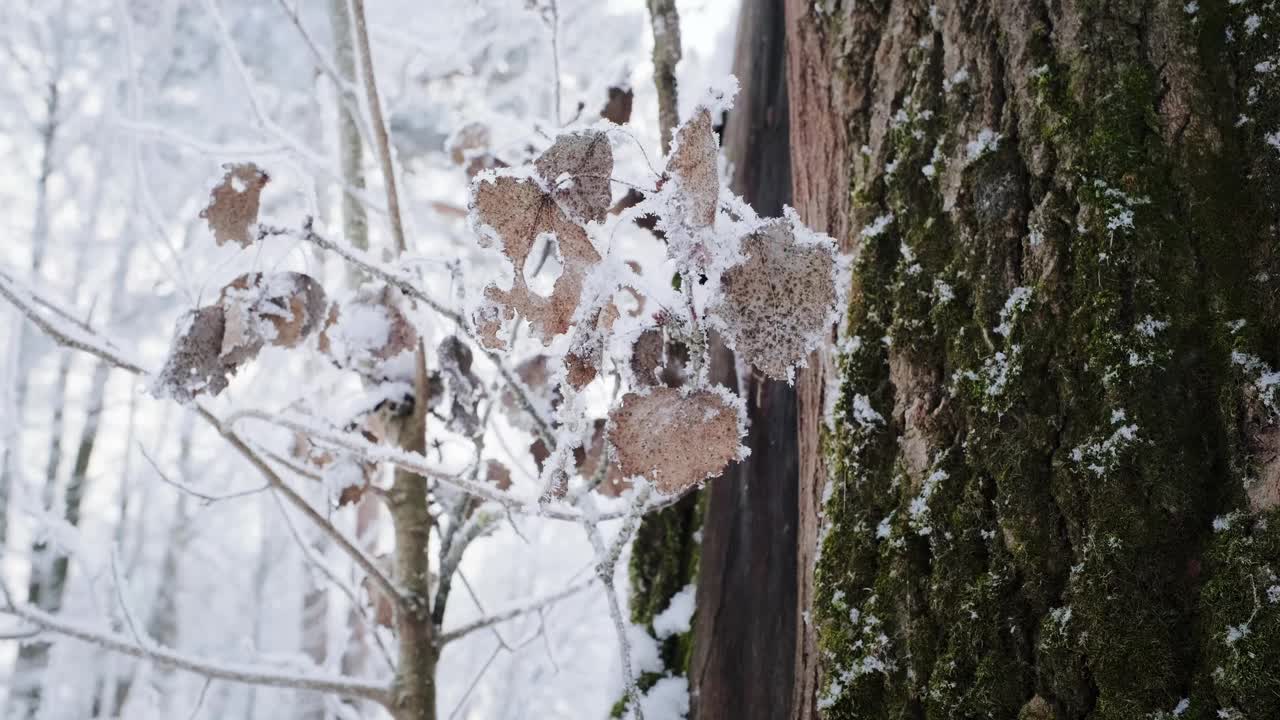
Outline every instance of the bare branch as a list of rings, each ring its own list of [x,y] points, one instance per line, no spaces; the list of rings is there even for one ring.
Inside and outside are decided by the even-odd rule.
[[[47,316],[35,306],[56,307],[55,303],[40,297],[35,291],[21,286],[7,274],[0,270],[0,294],[18,309],[21,313],[44,333],[59,344],[89,353],[116,367],[141,375],[147,374],[139,364],[125,357],[123,352],[77,321],[66,321],[70,315],[60,310],[55,312],[59,320]]]
[[[388,688],[381,684],[347,677],[284,671],[267,666],[221,662],[179,652],[151,644],[142,646],[124,636],[67,620],[26,605],[10,601],[3,611],[47,631],[70,637],[113,651],[205,677],[259,686],[286,688],[362,698],[387,705],[390,697]]]
[[[197,498],[205,504],[211,504],[222,501],[255,495],[271,488],[270,484],[247,490],[233,492],[220,495],[210,495],[202,492],[182,482],[170,478],[158,465],[146,450],[144,446],[139,441],[138,449],[148,463],[163,482],[174,487],[180,491]]]
[[[223,424],[208,408],[197,406],[200,416],[210,423],[237,451],[259,470],[271,485],[287,500],[323,532],[327,535],[370,577],[374,580],[385,593],[402,607],[406,605],[406,594],[357,544],[352,541],[285,481],[268,463],[235,432],[233,419]]]
[[[337,575],[309,544],[304,541],[289,515],[278,495],[272,495],[290,534],[308,562],[338,588],[348,600],[374,640],[388,668],[394,672],[395,666],[391,654],[376,631],[376,626],[366,612],[355,591],[344,582]]]
[[[297,419],[256,410],[240,410],[228,417],[226,421],[229,427],[242,420],[253,419],[266,422],[304,434],[310,438],[350,452],[370,461],[388,463],[400,468],[454,487],[479,498],[497,503],[518,512],[574,522],[583,520],[582,512],[573,508],[544,505],[534,506],[505,491],[472,478],[469,469],[454,473],[448,473],[430,465],[426,456],[390,446],[375,444],[356,434],[333,430],[302,419]],[[621,513],[600,518],[622,517]]]
[[[443,645],[476,631],[483,629],[529,614],[538,612],[580,592],[594,584],[598,578],[593,576],[589,576],[554,593],[494,613],[467,623],[457,628],[444,632],[440,637],[440,643]]]
[[[658,94],[660,135],[661,147],[664,155],[669,153],[674,130],[679,123],[677,100],[676,69],[682,54],[679,18],[675,0],[648,0],[654,45],[653,50],[654,79]]]
[[[430,296],[418,287],[414,279],[385,266],[368,253],[325,237],[314,230],[313,219],[307,218],[300,231],[285,227],[266,225],[259,225],[260,236],[284,236],[299,239],[334,253],[370,276],[393,286],[407,297],[421,302],[443,317],[452,322],[469,337],[473,337],[471,329],[463,316]],[[501,356],[477,343],[483,353],[496,369],[524,412],[533,420],[541,438],[551,449],[557,445],[549,423],[533,403],[526,387],[506,365]]]
[[[384,120],[375,78],[372,55],[370,47],[363,0],[350,0],[355,27],[355,35],[360,56],[369,111],[381,165],[393,238],[398,251],[403,254],[407,249],[387,128]]]

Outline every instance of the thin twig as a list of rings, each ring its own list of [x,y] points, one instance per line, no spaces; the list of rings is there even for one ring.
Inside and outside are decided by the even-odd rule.
[[[162,471],[140,442],[136,445],[144,458],[163,482],[175,488],[200,500],[205,504],[211,504],[222,501],[255,495],[269,489],[272,485],[266,484],[261,487],[219,495],[210,495],[197,490],[186,484],[170,478]]]
[[[679,123],[677,98],[676,69],[682,55],[679,19],[675,0],[648,0],[653,38],[653,52],[654,80],[658,95],[660,138],[663,155],[669,154],[674,129]]]
[[[375,78],[372,54],[370,47],[363,0],[350,0],[355,26],[355,35],[360,56],[368,107],[375,137],[375,145],[378,149],[387,200],[388,214],[397,251],[403,254],[407,249],[387,128],[385,124]]]
[[[443,645],[476,631],[514,619],[527,614],[537,612],[558,602],[578,593],[594,584],[598,578],[594,576],[589,576],[576,583],[570,585],[554,593],[505,609],[475,620],[441,634],[439,642]]]

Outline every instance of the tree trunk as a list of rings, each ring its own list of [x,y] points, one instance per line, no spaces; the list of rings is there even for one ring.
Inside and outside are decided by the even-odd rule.
[[[701,543],[692,660],[688,673],[692,688],[693,718],[733,720],[787,718],[795,676],[789,659],[794,653],[797,620],[796,557],[798,455],[795,388],[786,383],[769,380],[749,371],[740,379],[732,353],[718,343],[712,361],[713,381],[742,390],[751,420],[747,443],[752,452],[746,461],[735,465],[708,486]],[[734,70],[742,87],[725,127],[723,146],[735,169],[730,185],[763,216],[780,216],[791,191],[783,13],[783,0],[758,0],[742,3]]]
[[[1280,8],[1260,0],[1191,3],[1160,0],[787,0],[794,192],[800,213],[855,255],[848,322],[834,359],[800,379],[801,447],[823,446],[801,471],[801,553],[817,550],[816,569],[801,561],[800,591],[812,594],[813,637],[798,644],[799,686],[817,687],[804,701],[828,718],[1255,718],[1280,716],[1280,513],[1280,237],[1280,72],[1276,71]],[[832,423],[824,430],[823,389],[835,397]]]

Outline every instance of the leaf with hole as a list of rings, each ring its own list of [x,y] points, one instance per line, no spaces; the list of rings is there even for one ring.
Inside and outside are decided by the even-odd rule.
[[[543,190],[536,180],[505,175],[482,176],[473,184],[470,208],[484,246],[496,244],[511,262],[514,270],[511,290],[504,290],[491,283],[484,291],[486,303],[473,320],[483,344],[491,349],[504,349],[507,341],[499,336],[501,328],[517,314],[530,323],[533,333],[546,344],[568,331],[580,300],[585,279],[590,270],[601,260],[585,230],[567,216],[552,196]],[[532,290],[523,270],[540,239],[554,240],[562,269],[549,294],[544,296]]]

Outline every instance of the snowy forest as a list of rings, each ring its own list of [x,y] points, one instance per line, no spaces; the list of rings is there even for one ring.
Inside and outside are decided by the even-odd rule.
[[[652,720],[1265,720],[1280,717],[1280,2],[1261,0],[6,0],[0,4],[0,665],[0,720],[419,720],[561,718]]]

